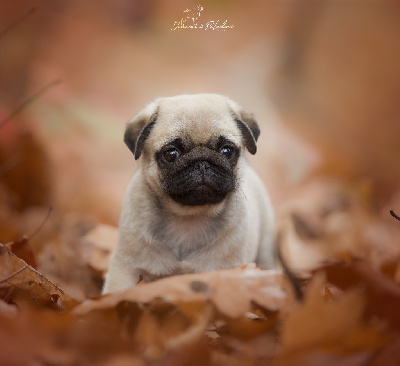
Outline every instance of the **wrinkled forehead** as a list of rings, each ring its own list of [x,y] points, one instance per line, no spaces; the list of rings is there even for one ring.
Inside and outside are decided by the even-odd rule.
[[[222,136],[239,145],[241,141],[240,133],[234,120],[234,116],[231,111],[228,104],[225,100],[193,100],[189,99],[185,100],[179,99],[167,98],[159,103],[158,115],[157,120],[150,136],[156,149],[159,149],[167,143],[179,137],[185,139],[190,140],[196,144],[206,144],[216,137]]]

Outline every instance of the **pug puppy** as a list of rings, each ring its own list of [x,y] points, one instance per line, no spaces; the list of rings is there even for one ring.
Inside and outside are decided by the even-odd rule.
[[[129,185],[124,199],[117,246],[110,259],[109,270],[106,277],[103,293],[115,292],[129,288],[142,280],[146,282],[167,276],[232,268],[252,262],[264,269],[275,267],[273,248],[273,210],[268,196],[259,177],[246,163],[245,150],[255,155],[257,149],[256,142],[260,134],[259,127],[252,114],[247,113],[236,103],[224,96],[213,94],[199,94],[159,98],[147,106],[127,124],[124,140],[136,159],[142,158],[141,168],[133,177]]]

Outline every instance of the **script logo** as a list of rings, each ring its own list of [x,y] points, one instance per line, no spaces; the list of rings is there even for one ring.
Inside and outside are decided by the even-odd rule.
[[[219,20],[211,20],[204,23],[200,20],[201,12],[205,9],[200,5],[199,5],[192,9],[187,9],[182,12],[180,21],[175,21],[171,29],[171,30],[184,29],[194,29],[213,30],[224,31],[233,29],[235,27],[232,25],[228,25],[228,21],[226,20],[222,22]]]

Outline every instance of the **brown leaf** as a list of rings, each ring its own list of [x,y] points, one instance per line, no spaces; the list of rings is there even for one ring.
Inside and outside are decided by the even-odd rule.
[[[331,352],[324,350],[304,350],[300,351],[281,355],[274,359],[270,366],[311,366],[309,365],[318,366],[362,366],[366,365],[371,356],[371,352],[363,351],[355,353],[345,354],[344,355],[337,352]]]
[[[210,307],[207,307],[197,314],[196,318],[190,320],[183,315],[177,308],[170,310],[160,315],[153,312],[149,309],[145,309],[141,317],[135,333],[135,342],[143,352],[144,356],[150,359],[158,359],[166,356],[166,353],[174,352],[180,359],[186,352],[186,358],[188,349],[192,349],[200,345],[204,337],[204,333],[212,315]]]
[[[81,315],[97,309],[106,309],[114,306],[123,301],[146,303],[150,302],[157,298],[169,303],[202,302],[211,301],[222,314],[232,318],[239,318],[252,309],[252,302],[271,310],[276,310],[282,307],[287,300],[285,291],[289,291],[283,275],[276,271],[263,271],[258,269],[246,270],[234,269],[204,273],[183,275],[162,279],[155,282],[133,287],[121,293],[117,293],[94,300],[86,300],[74,309],[75,314]]]
[[[110,225],[100,224],[87,233],[82,240],[83,250],[83,256],[90,268],[101,274],[103,280],[107,271],[109,258],[117,243],[118,232],[118,228]]]
[[[209,364],[210,349],[205,332],[215,320],[225,319],[228,323],[227,334],[231,340],[252,340],[276,327],[278,310],[287,303],[286,291],[290,292],[282,274],[275,271],[262,271],[258,269],[235,269],[222,271],[185,275],[172,277],[134,287],[124,292],[107,295],[100,298],[85,301],[74,309],[73,313],[83,319],[94,316],[98,319],[95,324],[107,322],[111,313],[118,309],[120,323],[113,321],[120,333],[126,334],[125,339],[148,360],[161,360],[173,364]],[[247,318],[247,312],[259,307],[262,318],[256,320]],[[247,346],[247,352],[244,357],[248,357],[252,347]]]
[[[12,242],[5,245],[9,250],[19,258],[25,261],[27,264],[36,269],[37,265],[35,257],[32,249],[30,245],[29,246],[29,241],[27,237],[24,236],[23,238],[17,241]]]
[[[2,316],[6,318],[13,319],[17,316],[17,309],[15,305],[12,305],[7,303],[2,300],[0,300],[0,316]]]
[[[324,288],[324,299],[327,301],[334,299],[334,297],[332,293],[328,287],[326,285]]]
[[[368,365],[371,366],[398,366],[400,358],[400,340],[399,335],[386,347],[378,353],[377,353],[373,359]]]
[[[351,264],[337,263],[326,266],[321,270],[325,272],[329,282],[343,290],[346,290],[357,287],[362,287],[367,298],[366,310],[369,315],[377,316],[388,321],[388,325],[392,327],[400,327],[400,314],[398,310],[400,307],[400,286],[388,277],[373,270],[364,262],[355,259]]]
[[[365,298],[359,290],[346,291],[338,300],[328,302],[324,299],[322,291],[324,287],[325,280],[323,276],[318,275],[313,278],[307,291],[305,301],[289,313],[283,325],[281,338],[282,344],[285,348],[285,351],[293,351],[301,349],[325,349],[323,348],[337,349],[343,352],[358,351],[366,349],[373,350],[381,346],[380,333],[376,328],[366,326],[363,321],[363,317],[365,306]]]
[[[321,234],[319,226],[318,228],[318,223],[312,222],[309,216],[307,222],[307,217],[300,215],[296,213],[292,213],[291,218],[293,222],[295,232],[296,232],[300,239],[305,240],[312,240],[321,239]]]
[[[278,321],[278,312],[274,312],[269,319],[254,318],[248,317],[244,317],[237,319],[226,319],[226,331],[232,336],[239,339],[245,340],[249,340],[255,338],[268,331],[273,329],[277,325]]]
[[[76,301],[67,295],[59,288],[48,280],[41,274],[21,259],[16,256],[2,244],[0,244],[0,297],[8,302],[14,302],[18,304],[27,303],[31,305],[40,307],[44,306],[59,310],[71,307],[76,304]]]
[[[0,161],[4,161],[17,157],[17,163],[13,168],[6,171],[2,176],[2,183],[6,189],[13,207],[18,211],[22,211],[28,207],[33,206],[49,206],[51,201],[52,186],[51,173],[51,166],[49,162],[49,158],[42,144],[33,132],[21,129],[15,133],[17,134],[15,144],[7,151],[7,144],[4,148],[0,148]]]
[[[0,313],[0,365],[26,365],[33,364],[32,350],[32,346],[30,343],[30,337],[25,332],[21,331],[21,325],[17,317],[14,317],[17,319],[9,319],[9,317],[4,317],[2,313]]]
[[[395,279],[396,274],[398,270],[398,260],[390,260],[392,261],[387,261],[383,263],[382,264],[380,270],[383,274],[392,279]]]

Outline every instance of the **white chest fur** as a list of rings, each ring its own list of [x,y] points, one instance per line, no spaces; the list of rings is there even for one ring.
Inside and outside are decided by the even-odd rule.
[[[155,220],[150,227],[152,238],[152,242],[163,246],[171,251],[176,259],[181,261],[194,252],[198,251],[217,240],[222,228],[224,227],[225,215],[213,218],[207,217],[189,217],[175,216],[166,220]]]

